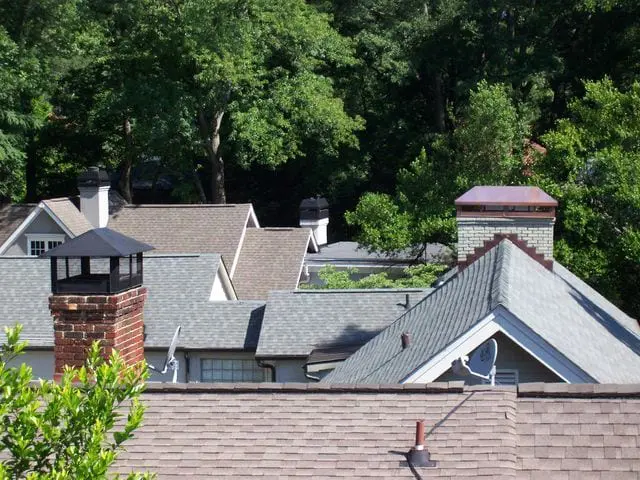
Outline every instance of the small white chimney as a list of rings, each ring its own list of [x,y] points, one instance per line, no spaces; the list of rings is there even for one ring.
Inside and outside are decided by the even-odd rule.
[[[91,224],[96,228],[102,228],[107,226],[109,215],[109,198],[110,181],[107,172],[96,167],[92,167],[78,176],[78,188],[80,195],[80,210]]]
[[[328,243],[327,234],[327,227],[329,223],[329,216],[328,203],[326,199],[318,196],[305,199],[300,203],[300,226],[310,228],[319,247]]]

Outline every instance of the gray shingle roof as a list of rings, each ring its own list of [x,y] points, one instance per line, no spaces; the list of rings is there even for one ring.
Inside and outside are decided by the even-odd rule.
[[[504,240],[465,270],[455,276],[373,339],[322,380],[328,382],[361,382],[374,383],[399,382],[444,349],[500,305],[508,310],[575,364],[598,382],[614,382],[627,383],[640,381],[640,338],[638,324],[582,284],[574,285],[574,277],[559,266],[554,268],[557,273],[548,271],[508,240]],[[405,330],[412,333],[412,348],[402,350],[399,338]]]
[[[78,236],[88,231],[93,229],[93,226],[79,210],[70,198],[54,198],[56,199],[43,200],[43,202],[58,218],[70,231],[74,236]]]
[[[637,445],[640,420],[640,386],[625,390],[614,385],[585,385],[593,388],[584,395],[578,385],[547,384],[556,394],[535,393],[540,398],[521,393],[528,386],[491,388],[481,387],[462,388],[451,382],[443,384],[396,386],[349,385],[344,387],[319,384],[229,384],[151,385],[142,398],[146,408],[144,422],[115,464],[114,474],[148,470],[157,473],[159,479],[190,478],[395,478],[411,480],[418,478],[549,478],[637,478],[640,474],[640,450]],[[414,444],[415,423],[416,419],[425,419],[427,448],[437,467],[410,470],[404,455]]]
[[[297,287],[305,256],[311,236],[311,230],[306,228],[251,228],[246,231],[236,269],[233,275],[233,282],[239,299],[266,299],[271,290],[293,289]]]
[[[247,222],[251,206],[247,204],[228,204],[224,205],[127,205],[110,217],[108,227],[140,241],[155,246],[157,253],[213,253],[222,255],[225,264],[230,270],[240,244],[242,235]]]
[[[8,205],[0,205],[0,245],[2,245],[11,235],[20,224],[26,219],[36,206],[35,204],[10,204]]]
[[[306,290],[270,292],[256,355],[262,357],[292,356],[307,357],[314,348],[331,345],[363,344],[387,326],[405,311],[406,296],[409,295],[410,304],[415,304],[428,293],[431,289],[381,289],[377,290]]]
[[[209,302],[213,282],[220,263],[219,255],[208,254],[204,255],[150,255],[144,257],[144,285],[150,290],[144,312],[145,318],[146,348],[167,348],[177,325],[182,324],[182,329],[179,346],[196,349],[226,349],[233,350],[256,349],[265,302]],[[0,257],[0,326],[19,322],[24,325],[23,336],[34,347],[51,347],[53,343],[52,321],[48,308],[48,297],[50,293],[49,260],[27,257]]]

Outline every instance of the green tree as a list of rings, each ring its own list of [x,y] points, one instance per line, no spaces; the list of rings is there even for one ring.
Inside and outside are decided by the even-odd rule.
[[[448,268],[446,265],[434,264],[420,264],[405,268],[402,276],[398,278],[390,278],[387,272],[383,272],[376,274],[372,274],[356,280],[351,278],[359,272],[354,268],[346,270],[338,270],[332,265],[326,265],[319,272],[319,276],[323,283],[321,286],[313,285],[303,285],[303,288],[338,289],[363,289],[386,288],[423,288],[430,287],[437,279]]]
[[[380,193],[368,193],[363,196],[354,211],[346,214],[346,221],[357,228],[358,233],[356,239],[370,250],[387,253],[411,247],[424,247],[428,242],[455,243],[455,198],[474,185],[483,184],[505,185],[522,183],[526,180],[523,162],[525,143],[529,130],[526,107],[514,101],[508,88],[502,84],[492,85],[482,80],[470,94],[469,104],[455,118],[456,129],[450,134],[440,134],[430,145],[430,155],[424,148],[408,167],[399,170],[395,197]]]
[[[616,88],[610,79],[584,82],[585,96],[569,104],[570,117],[560,120],[555,128],[543,137],[550,153],[535,166],[537,182],[560,201],[557,227],[556,258],[621,306],[632,316],[640,315],[640,304],[635,287],[640,280],[640,128],[640,83],[634,83],[626,92]]]
[[[0,349],[0,479],[24,478],[34,480],[107,479],[109,466],[114,462],[125,441],[133,437],[134,431],[141,425],[144,409],[139,398],[143,390],[146,371],[137,366],[127,367],[115,352],[106,362],[100,355],[100,346],[96,342],[90,349],[86,365],[79,369],[66,369],[59,383],[48,381],[33,382],[32,368],[24,364],[17,366],[9,366],[25,349],[26,343],[19,340],[21,329],[19,325],[14,328],[5,328],[7,340]],[[149,475],[130,474],[129,479],[153,478]],[[125,419],[119,421],[125,408],[128,412]]]

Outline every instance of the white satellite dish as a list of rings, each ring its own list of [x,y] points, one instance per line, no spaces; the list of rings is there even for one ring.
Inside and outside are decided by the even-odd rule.
[[[179,368],[179,363],[175,356],[175,352],[177,345],[179,335],[181,330],[181,326],[178,326],[175,332],[167,353],[164,366],[162,370],[159,369],[150,364],[149,363],[149,368],[159,373],[164,375],[169,368],[173,371],[172,383],[177,383],[177,376]]]
[[[470,358],[466,356],[461,357],[452,362],[452,369],[457,375],[466,376],[473,376],[480,379],[490,381],[491,385],[495,385],[495,364],[497,356],[497,343],[495,339],[489,339],[481,345],[472,353]]]

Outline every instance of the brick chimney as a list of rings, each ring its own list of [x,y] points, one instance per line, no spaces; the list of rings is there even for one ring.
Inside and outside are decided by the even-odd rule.
[[[52,293],[49,298],[49,305],[54,323],[54,379],[59,380],[65,365],[80,367],[85,363],[88,348],[95,341],[100,341],[103,356],[107,357],[116,349],[128,365],[139,364],[144,358],[144,334],[143,311],[147,290],[143,286],[143,252],[154,248],[105,227],[89,231],[48,251],[43,256],[50,257]]]
[[[58,380],[61,376],[65,365],[80,367],[85,363],[88,348],[95,341],[101,341],[103,355],[107,358],[115,348],[127,364],[134,365],[144,360],[144,337],[143,308],[147,293],[144,286],[113,295],[97,295],[85,296],[52,294],[49,299],[49,305],[54,321],[54,354],[55,360],[54,379]]]
[[[458,264],[460,268],[465,268],[506,237],[546,268],[551,269],[553,264],[553,235],[555,219],[555,212],[558,202],[543,191],[537,187],[503,186],[476,186],[455,200],[458,231]]]

